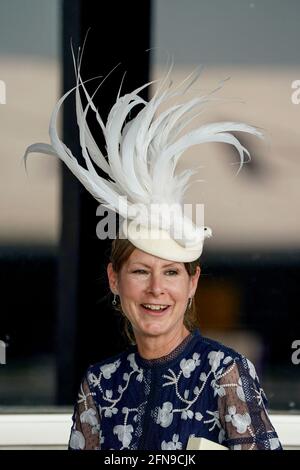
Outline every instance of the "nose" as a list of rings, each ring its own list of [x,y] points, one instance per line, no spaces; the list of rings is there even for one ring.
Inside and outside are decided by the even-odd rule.
[[[155,296],[158,296],[165,292],[164,282],[162,276],[159,274],[153,273],[150,275],[149,282],[149,283],[147,287],[147,291]]]

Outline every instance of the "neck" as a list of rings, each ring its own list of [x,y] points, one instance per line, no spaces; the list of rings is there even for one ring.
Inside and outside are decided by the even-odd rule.
[[[182,327],[179,331],[173,332],[166,338],[164,335],[160,336],[144,336],[136,334],[136,340],[138,351],[141,357],[148,360],[155,359],[162,357],[167,355],[177,347],[190,333],[183,324]]]

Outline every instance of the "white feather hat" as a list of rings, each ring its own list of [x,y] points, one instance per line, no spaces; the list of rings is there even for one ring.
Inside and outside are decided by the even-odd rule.
[[[55,155],[61,159],[97,201],[118,213],[122,221],[119,236],[128,239],[138,248],[148,253],[170,261],[188,262],[198,259],[202,253],[204,239],[212,235],[211,228],[196,225],[183,211],[183,199],[192,175],[196,173],[198,169],[188,169],[179,174],[175,174],[177,163],[189,147],[208,142],[224,142],[233,145],[238,151],[240,158],[239,172],[244,162],[244,152],[250,157],[249,153],[231,132],[242,131],[262,138],[262,134],[258,129],[243,123],[235,122],[217,122],[203,125],[191,131],[184,133],[185,128],[211,98],[207,95],[185,101],[171,106],[159,113],[158,108],[169,99],[182,98],[198,77],[200,73],[199,68],[177,86],[173,87],[169,79],[172,66],[161,81],[153,97],[148,101],[143,100],[139,93],[154,82],[149,82],[127,94],[120,96],[120,89],[115,103],[109,113],[106,123],[104,123],[93,101],[94,96],[98,89],[90,96],[80,75],[80,62],[77,70],[75,66],[77,82],[75,87],[63,95],[56,105],[51,116],[49,132],[51,144],[37,143],[29,146],[24,156],[25,162],[29,153],[34,152]],[[57,130],[57,119],[59,111],[66,98],[74,91],[76,96],[76,111],[81,149],[86,164],[86,168],[79,164],[69,148],[60,140]],[[96,143],[87,123],[87,114],[89,110],[93,112],[104,136],[106,144],[106,156],[103,155]],[[129,112],[138,105],[143,107],[132,120],[128,120]],[[84,110],[81,101],[80,90],[84,93],[87,103]],[[100,177],[94,166],[104,171],[109,179]],[[210,95],[221,87],[219,86]]]

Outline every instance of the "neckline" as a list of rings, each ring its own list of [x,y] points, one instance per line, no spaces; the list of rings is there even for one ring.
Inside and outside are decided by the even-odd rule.
[[[190,334],[185,337],[181,343],[174,348],[171,352],[166,355],[153,359],[146,359],[141,356],[138,351],[137,346],[135,346],[135,350],[136,362],[140,365],[145,368],[154,368],[165,367],[166,365],[170,365],[173,361],[177,361],[179,357],[186,349],[189,346],[193,343],[193,339],[200,336],[200,333],[198,329],[193,330]]]

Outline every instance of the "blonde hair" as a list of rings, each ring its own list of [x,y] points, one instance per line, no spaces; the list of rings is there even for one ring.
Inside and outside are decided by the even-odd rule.
[[[136,248],[128,239],[121,239],[117,237],[112,243],[110,258],[114,272],[118,274],[124,264],[129,258],[132,253]],[[187,307],[184,317],[184,325],[191,332],[197,328],[197,320],[195,300],[193,296],[191,307]],[[130,322],[122,310],[120,302],[119,302],[113,307],[121,313],[124,319],[124,332],[131,344],[135,344],[135,340],[133,330]],[[185,268],[189,276],[193,276],[196,272],[196,269],[199,264],[199,259],[195,260],[196,261],[184,263]]]

